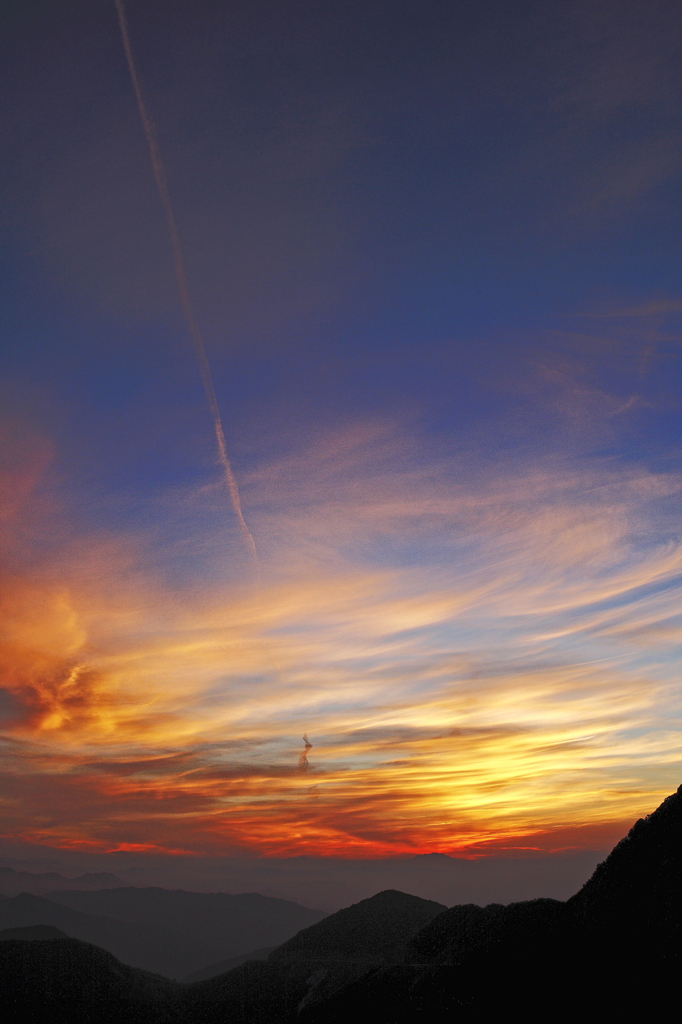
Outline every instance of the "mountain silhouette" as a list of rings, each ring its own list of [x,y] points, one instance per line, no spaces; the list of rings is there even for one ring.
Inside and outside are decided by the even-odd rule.
[[[401,963],[407,943],[429,921],[445,909],[442,905],[390,889],[344,909],[305,929],[271,953],[266,961],[246,963],[224,975],[210,979],[193,987],[187,995],[188,1005],[198,1020],[212,1024],[224,1020],[224,1006],[231,1006],[231,1021],[259,1024],[274,1024],[294,1019],[304,1008],[326,1000],[361,977],[386,964]]]
[[[532,1020],[662,1019],[670,1014],[670,1001],[676,997],[682,947],[682,787],[651,814],[637,823],[577,893],[565,902],[547,899],[484,906],[467,904],[449,908],[390,889],[306,927],[262,959],[246,961],[217,976],[183,985],[121,964],[107,952],[74,939],[0,939],[1,1006],[10,1020],[26,1017],[50,1024],[71,1024],[75,1021],[144,1021],[150,1024],[305,1024],[347,1024],[348,1016],[367,1016],[376,1024],[412,1024],[415,1018],[451,1018],[467,1022],[492,1020],[515,1012]],[[141,896],[159,914],[198,894]],[[119,921],[120,927],[162,926],[158,923]]]
[[[269,959],[275,962],[314,962],[318,960],[361,964],[370,963],[400,962],[407,942],[426,924],[447,909],[441,904],[394,890],[387,890],[342,910],[301,931],[274,951]]]

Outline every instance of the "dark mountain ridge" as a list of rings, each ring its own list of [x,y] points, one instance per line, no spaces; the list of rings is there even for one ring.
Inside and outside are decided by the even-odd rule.
[[[416,1016],[452,1016],[464,1021],[491,1019],[514,1010],[533,1021],[548,1018],[594,1020],[662,1016],[676,991],[682,941],[682,787],[650,815],[636,824],[577,894],[566,902],[542,899],[504,905],[461,905],[449,909],[394,890],[380,893],[304,929],[272,952],[266,961],[249,961],[217,977],[183,986],[124,966],[102,951],[74,940],[0,941],[0,965],[4,979],[0,1008],[30,1014],[48,1024],[95,1020],[143,1020],[158,1024],[343,1024],[350,1014],[368,1016],[377,1024],[410,1024]],[[108,993],[105,1007],[100,993]]]

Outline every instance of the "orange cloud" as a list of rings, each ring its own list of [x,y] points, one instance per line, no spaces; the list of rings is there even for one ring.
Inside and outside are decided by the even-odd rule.
[[[207,567],[203,587],[163,584],[142,538],[72,537],[65,543],[60,522],[51,553],[6,576],[3,601],[3,781],[5,834],[59,846],[98,850],[133,849],[204,852],[248,850],[270,855],[384,856],[433,850],[477,855],[495,849],[578,846],[653,805],[677,781],[680,737],[670,717],[680,700],[674,664],[666,652],[679,642],[681,549],[670,515],[682,482],[675,476],[593,462],[588,466],[556,461],[473,474],[465,463],[429,459],[413,444],[413,458],[390,424],[374,424],[322,438],[304,453],[262,467],[244,486],[264,560],[264,583],[258,594],[222,580],[212,553],[226,542],[205,532],[197,542]],[[184,497],[183,515],[193,502],[212,501],[211,490]],[[302,735],[310,736],[307,771],[300,771]]]

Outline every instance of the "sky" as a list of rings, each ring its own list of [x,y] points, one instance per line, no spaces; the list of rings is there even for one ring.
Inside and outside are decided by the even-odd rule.
[[[680,783],[681,465],[680,418],[682,8],[669,0],[435,1],[126,0],[130,39],[163,162],[194,315],[203,337],[243,515],[257,549],[257,570],[226,490],[200,372],[177,290],[171,249],[112,0],[4,0],[2,7],[2,290],[0,546],[2,550],[1,853],[9,863],[67,863],[119,854],[150,864],[282,863],[294,857],[335,864],[439,854],[475,861],[580,857],[609,847]]]

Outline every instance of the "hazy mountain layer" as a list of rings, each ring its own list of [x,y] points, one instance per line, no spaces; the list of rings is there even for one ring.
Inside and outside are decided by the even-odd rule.
[[[262,949],[256,950],[231,958],[217,962],[199,970],[191,973],[181,980],[187,983],[191,983],[206,980],[228,972],[244,963],[251,961],[266,960],[275,947],[266,947]]]
[[[69,938],[62,930],[50,925],[34,925],[24,927],[8,928],[0,931],[0,941],[18,939],[30,941],[39,940]]]
[[[0,928],[34,925],[53,925],[70,936],[106,949],[124,963],[173,978],[181,978],[210,964],[246,953],[256,948],[275,947],[304,927],[320,920],[323,914],[291,902],[254,894],[227,895],[146,889],[124,888],[97,892],[51,892],[49,899],[25,894],[9,899],[0,899]]]

